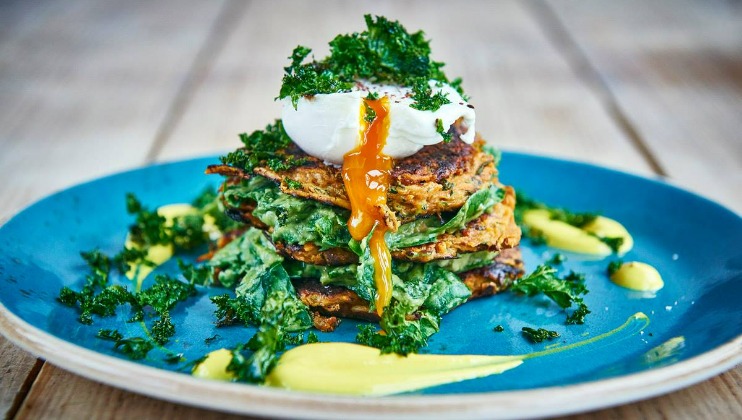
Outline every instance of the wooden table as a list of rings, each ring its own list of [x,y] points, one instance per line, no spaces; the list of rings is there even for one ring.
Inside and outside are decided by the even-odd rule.
[[[237,133],[262,127],[279,115],[279,106],[274,102],[286,58],[297,43],[312,46],[320,57],[327,51],[326,44],[335,34],[361,30],[364,11],[399,19],[410,29],[424,28],[431,39],[435,58],[448,63],[448,74],[462,76],[478,112],[477,129],[502,148],[577,159],[648,176],[663,175],[673,182],[742,212],[742,4],[733,1],[669,2],[462,1],[368,2],[312,1],[271,2],[228,0],[196,1],[171,0],[157,1],[80,0],[60,2],[17,0],[0,4],[0,180],[0,223],[31,202],[70,185],[113,172],[150,163],[229,150],[238,145]],[[115,389],[74,375],[27,354],[0,337],[0,412],[9,418],[224,418],[221,414],[155,400]],[[579,416],[585,418],[742,418],[742,366],[693,387],[649,400]]]

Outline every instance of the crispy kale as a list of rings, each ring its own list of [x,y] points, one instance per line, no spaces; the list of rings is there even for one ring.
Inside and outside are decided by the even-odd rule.
[[[541,328],[535,329],[528,327],[523,327],[522,332],[524,336],[534,343],[540,343],[546,340],[552,340],[561,336],[555,331],[548,330]]]
[[[578,306],[576,311],[567,318],[566,324],[580,324],[584,323],[584,316],[590,313],[581,296],[588,293],[585,281],[584,276],[573,272],[563,278],[558,277],[556,269],[548,265],[540,265],[530,274],[520,279],[515,281],[511,287],[511,291],[531,297],[539,294],[543,294],[552,300],[560,307],[564,309],[569,308],[574,304]]]
[[[117,340],[114,346],[115,350],[134,360],[137,360],[145,358],[149,352],[154,348],[154,344],[148,339],[141,337],[133,337],[131,338],[126,338]]]
[[[608,264],[607,268],[607,272],[608,276],[611,276],[620,269],[623,264],[623,260],[618,260],[612,261]]]
[[[305,163],[306,159],[283,153],[286,148],[291,144],[291,140],[286,133],[280,120],[276,120],[273,124],[267,125],[264,130],[257,130],[249,134],[243,133],[239,135],[244,147],[220,157],[222,163],[252,172],[255,167],[265,165],[275,171],[284,171]]]
[[[330,42],[330,55],[321,61],[307,59],[311,53],[311,49],[301,46],[296,47],[290,57],[291,64],[284,68],[285,72],[278,98],[290,98],[295,107],[300,97],[349,91],[357,79],[363,79],[378,83],[388,83],[411,87],[413,91],[414,107],[423,110],[436,110],[442,105],[450,102],[442,93],[433,93],[428,81],[449,82],[442,68],[444,64],[430,59],[430,46],[422,31],[410,33],[397,21],[391,21],[383,17],[365,15],[367,30],[360,33],[339,35]],[[451,86],[462,94],[460,78],[450,82]]]

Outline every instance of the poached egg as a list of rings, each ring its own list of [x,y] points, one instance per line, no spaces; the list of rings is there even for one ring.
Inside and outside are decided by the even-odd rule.
[[[305,152],[326,162],[338,165],[343,163],[344,156],[358,145],[360,132],[362,134],[366,106],[364,100],[371,92],[381,98],[387,98],[389,107],[388,113],[389,127],[382,153],[394,159],[400,159],[414,154],[425,146],[440,143],[443,139],[438,130],[438,119],[446,131],[455,122],[460,119],[460,126],[462,131],[461,140],[470,144],[474,141],[475,131],[475,111],[454,88],[447,84],[434,81],[428,81],[434,95],[441,91],[451,103],[443,105],[435,111],[423,111],[411,107],[414,102],[411,88],[359,81],[350,92],[323,94],[300,98],[295,108],[289,98],[283,100],[282,118],[284,127],[289,137]]]

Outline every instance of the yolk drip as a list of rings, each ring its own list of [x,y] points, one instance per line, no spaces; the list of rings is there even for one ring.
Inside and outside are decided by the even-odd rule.
[[[391,300],[392,290],[391,255],[383,235],[388,229],[380,209],[386,205],[391,170],[393,163],[392,158],[383,154],[382,151],[386,143],[389,126],[389,103],[386,97],[376,100],[364,99],[364,106],[361,111],[361,130],[359,143],[355,149],[345,155],[342,170],[344,184],[351,204],[351,216],[348,222],[348,227],[351,235],[356,241],[361,241],[373,230],[369,243],[370,251],[374,261],[374,276],[378,295],[375,303],[377,312],[380,315]],[[368,109],[373,110],[375,117],[371,122],[367,122]]]

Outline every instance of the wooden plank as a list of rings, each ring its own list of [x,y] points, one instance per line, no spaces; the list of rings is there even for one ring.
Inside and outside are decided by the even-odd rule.
[[[0,179],[5,180],[0,188],[0,223],[31,201],[70,184],[142,163],[169,106],[184,79],[196,52],[210,30],[203,22],[213,21],[222,2],[195,2],[186,8],[180,1],[149,2],[145,1],[129,2],[83,0],[71,2],[2,2],[0,9],[0,148]],[[35,358],[0,338],[0,416],[12,415],[15,402],[21,403],[37,371]]]
[[[608,409],[562,418],[566,420],[599,420],[613,419],[617,420],[626,419],[732,419],[742,417],[742,365],[726,373],[696,385],[661,397]]]
[[[490,141],[504,148],[528,151],[583,160],[643,173],[651,173],[650,168],[603,109],[597,97],[574,73],[569,65],[546,37],[527,9],[517,2],[470,1],[466,2],[380,2],[366,3],[332,1],[306,2],[283,3],[280,14],[271,3],[255,2],[216,62],[173,135],[165,144],[159,158],[165,160],[234,149],[239,143],[236,134],[260,128],[280,116],[280,106],[272,100],[278,95],[283,68],[292,49],[298,44],[311,46],[319,58],[328,52],[326,45],[336,34],[362,30],[363,26],[362,14],[367,12],[384,15],[401,21],[412,31],[423,27],[431,40],[434,58],[448,63],[448,74],[461,76],[478,112],[477,128]]]
[[[45,364],[38,379],[34,384],[29,397],[16,418],[23,419],[51,418],[58,419],[87,419],[91,418],[122,419],[189,419],[198,420],[237,419],[242,417],[170,403],[122,391],[116,388],[83,379],[49,364]]]
[[[195,53],[210,28],[202,22],[212,22],[222,2],[195,2],[187,7],[176,1],[150,3],[146,1],[128,2],[83,0],[72,2],[12,2],[3,12],[20,20],[15,29],[5,29],[0,44],[0,89],[3,99],[0,103],[0,136],[3,152],[0,156],[0,179],[13,179],[13,183],[4,183],[0,199],[0,220],[6,218],[31,200],[68,185],[133,166],[142,162],[174,95],[181,85]]]
[[[33,380],[41,363],[34,357],[23,351],[0,336],[0,414],[3,418],[17,410]]]
[[[549,3],[577,46],[592,64],[620,107],[672,180],[736,209],[742,211],[742,105],[742,8],[737,4],[723,1],[697,2],[690,1],[577,3],[553,1]]]

